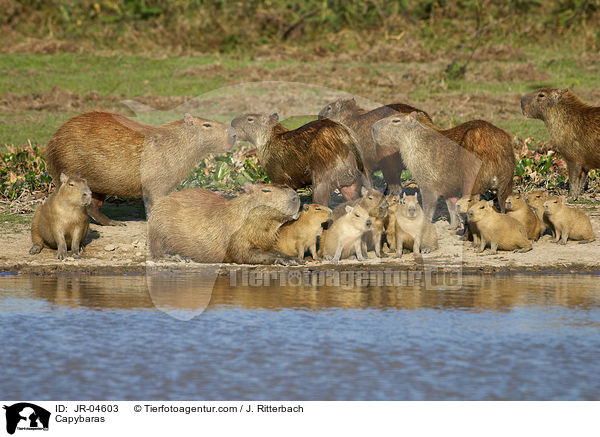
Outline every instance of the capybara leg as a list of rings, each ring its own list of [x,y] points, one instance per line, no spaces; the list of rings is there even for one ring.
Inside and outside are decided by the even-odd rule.
[[[421,193],[423,205],[423,211],[429,222],[432,222],[434,213],[435,213],[435,209],[437,201],[437,195],[426,189],[421,189]]]
[[[490,246],[490,255],[494,255],[497,254],[497,249],[498,245],[497,241],[491,241]]]
[[[363,256],[362,249],[363,242],[361,240],[357,240],[354,244],[355,253],[357,258],[357,260],[361,261],[365,260],[365,257]]]
[[[321,205],[328,206],[331,195],[332,190],[328,182],[320,182],[313,185],[313,202]]]
[[[42,251],[44,244],[42,239],[38,233],[34,222],[33,228],[34,227],[33,231],[32,232],[32,246],[30,249],[29,253],[32,255],[38,254]]]
[[[395,240],[396,248],[396,255],[400,258],[402,257],[403,253],[403,240],[402,235],[400,232],[396,232],[396,242]]]
[[[339,261],[341,257],[343,247],[341,243],[338,243],[334,256],[331,260],[332,263],[337,264]]]
[[[30,249],[29,252],[31,255],[35,255],[41,252],[43,248],[43,245],[34,243]]]
[[[360,194],[361,182],[358,181],[353,184],[348,186],[341,187],[340,190],[343,196],[346,200],[347,201],[351,201],[356,199],[360,197]]]
[[[569,194],[572,199],[576,200],[581,193],[582,185],[582,173],[584,173],[582,167],[574,162],[569,161],[567,162],[569,177]]]
[[[311,245],[310,250],[311,255],[313,259],[314,260],[318,259],[318,255],[317,248],[316,240],[315,238],[315,242]]]
[[[101,212],[101,208],[106,197],[104,194],[92,193],[92,199],[90,204],[87,209],[88,215],[93,219],[99,224],[103,226],[124,226],[125,223],[112,220],[105,215]]]
[[[80,248],[81,244],[81,238],[82,230],[79,228],[75,228],[73,232],[71,243],[71,247],[72,253],[73,258],[81,258]]]
[[[484,251],[485,250],[486,242],[482,237],[480,240],[479,248],[477,249],[476,250],[477,253],[480,253]]]
[[[381,245],[382,238],[382,234],[380,233],[378,233],[373,236],[373,237],[375,248],[376,257],[381,258],[381,249],[382,243]]]
[[[512,177],[504,186],[500,187],[499,188],[497,194],[498,200],[501,210],[502,213],[506,212],[505,211],[505,203],[507,198],[512,194],[513,190],[513,182]]]
[[[401,175],[404,168],[402,160],[399,153],[395,153],[383,159],[382,159],[379,164],[383,174],[384,179],[387,185],[388,190],[390,194],[401,194]]]
[[[459,219],[456,202],[457,202],[457,198],[448,198],[447,200],[446,198],[446,203],[448,210],[450,218],[450,229],[456,229],[458,226]]]
[[[514,250],[513,252],[518,253],[523,253],[531,251],[533,248],[533,246],[531,245],[527,247]]]
[[[413,248],[413,253],[415,256],[420,255],[421,249],[421,244],[420,239],[417,235],[414,239]]]
[[[559,244],[564,245],[568,244],[567,243],[568,237],[568,232],[563,232],[561,235],[561,240],[560,238]]]
[[[596,238],[592,238],[590,239],[582,240],[577,243],[580,244],[585,244],[590,243],[596,240],[594,239]]]
[[[299,243],[297,245],[297,254],[298,254],[297,258],[301,260],[305,259],[304,258],[304,248],[303,244]],[[314,254],[313,257],[314,259]]]
[[[64,234],[60,231],[56,230],[54,233],[54,237],[57,245],[57,259],[62,260],[64,260],[67,256],[67,246]]]

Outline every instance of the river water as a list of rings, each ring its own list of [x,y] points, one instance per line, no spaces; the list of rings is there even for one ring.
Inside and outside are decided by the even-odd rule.
[[[588,275],[464,275],[460,290],[436,290],[416,284],[397,287],[251,286],[219,277],[209,294],[192,290],[195,279],[162,278],[159,283],[144,276],[91,276],[73,274],[54,276],[0,276],[0,398],[22,400],[96,399],[233,400],[243,399],[304,400],[599,400],[600,396],[600,276]]]

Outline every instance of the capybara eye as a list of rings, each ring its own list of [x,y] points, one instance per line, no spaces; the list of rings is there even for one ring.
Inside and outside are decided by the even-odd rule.
[[[539,198],[541,197],[541,195],[537,195],[534,197]]]
[[[252,117],[248,117],[247,120],[249,122],[254,122],[254,118]]]
[[[400,123],[400,119],[396,118],[392,120],[392,123],[396,123],[394,124]]]
[[[271,190],[266,189],[262,189],[262,192],[269,193],[267,192],[271,192]]]
[[[320,211],[322,209],[318,208],[315,208],[316,211]]]
[[[543,93],[539,93],[538,96],[540,98],[544,98],[545,96],[545,94]]]
[[[72,183],[69,183],[69,186],[74,186],[74,183],[70,182]]]
[[[480,209],[484,209],[486,207],[484,206],[480,206],[479,210]]]
[[[210,128],[212,125],[209,123],[205,123],[204,122],[203,127],[208,128]]]
[[[327,108],[328,111],[331,111],[332,107],[331,109],[331,105],[330,104]]]
[[[356,217],[360,217],[360,215],[359,214],[355,214]]]
[[[368,199],[371,200],[374,198],[371,196],[369,196]]]
[[[555,203],[555,204],[559,202],[555,200],[553,203]]]

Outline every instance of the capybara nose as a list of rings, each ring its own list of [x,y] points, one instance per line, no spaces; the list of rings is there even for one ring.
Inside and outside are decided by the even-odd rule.
[[[527,96],[523,96],[521,100],[521,106],[522,112],[525,116],[525,107],[527,99]]]
[[[227,127],[228,144],[231,148],[235,143],[237,138],[237,135],[235,131],[235,128],[231,127],[229,127],[228,129]]]
[[[372,223],[371,219],[369,219],[371,218],[367,219],[366,223],[367,227],[370,227]]]

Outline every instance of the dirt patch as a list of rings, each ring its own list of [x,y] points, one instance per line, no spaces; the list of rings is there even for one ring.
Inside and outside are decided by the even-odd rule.
[[[473,55],[472,59],[475,61],[506,60],[518,60],[526,58],[525,54],[520,50],[511,46],[505,45],[490,45],[484,47],[478,48]]]
[[[226,76],[227,70],[218,62],[213,64],[197,66],[190,67],[174,74],[174,77],[203,77]]]
[[[492,62],[476,64],[469,67],[464,77],[469,81],[474,82],[502,82],[506,83],[515,82],[523,82],[534,81],[541,82],[549,80],[553,77],[550,74],[537,70],[531,62],[525,63],[511,64]]]

